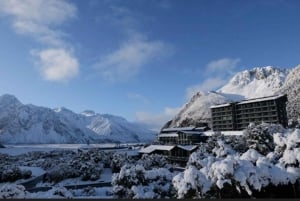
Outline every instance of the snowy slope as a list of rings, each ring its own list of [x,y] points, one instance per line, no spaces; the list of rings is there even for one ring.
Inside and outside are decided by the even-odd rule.
[[[127,121],[123,118],[111,115],[101,115],[91,111],[85,111],[80,114],[75,113],[65,108],[57,108],[53,110],[48,108],[35,106],[30,104],[26,105],[22,104],[18,99],[11,95],[2,95],[0,98],[0,141],[5,144],[8,143],[12,144],[33,143],[80,143],[115,142],[139,142],[152,141],[154,138],[154,133],[151,131],[135,124]]]
[[[287,108],[288,118],[290,119],[290,123],[292,121],[300,121],[300,65],[290,71],[283,86],[280,90],[280,93],[284,93],[287,94],[288,98]]]
[[[282,92],[282,88],[289,84],[284,84],[290,80],[297,80],[295,81],[289,81],[292,82],[291,86],[295,86],[296,82],[300,81],[300,66],[297,72],[293,73],[297,75],[291,75],[290,70],[277,68],[275,67],[268,66],[264,67],[256,67],[250,70],[246,70],[238,73],[232,77],[228,83],[215,92],[199,92],[192,97],[192,98],[174,118],[171,123],[168,127],[174,127],[195,125],[201,121],[210,123],[210,106],[227,102],[238,101],[244,99],[254,98],[268,96],[273,95],[279,93],[288,93],[287,90],[283,91]],[[291,88],[290,86],[285,88]],[[299,86],[299,83],[296,85]]]
[[[206,93],[202,92],[198,92],[191,98],[190,102],[186,104],[183,108],[175,117],[172,121],[169,127],[176,127],[185,126],[196,125],[198,121],[199,122],[207,122],[211,115],[210,112],[210,106],[217,104],[221,104],[230,101],[227,97],[221,94],[213,92],[208,92]]]
[[[289,71],[285,69],[281,69],[269,66],[265,67],[257,67],[250,70],[246,70],[236,74],[228,83],[217,91],[222,93],[237,94],[244,96],[246,99],[250,98],[254,98],[268,96],[273,95],[282,87],[287,76]]]

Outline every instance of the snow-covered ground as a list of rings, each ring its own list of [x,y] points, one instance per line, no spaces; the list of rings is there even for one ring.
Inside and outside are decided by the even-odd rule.
[[[123,154],[130,157],[138,155],[140,144],[133,143],[129,144],[120,144],[108,143],[106,144],[55,144],[11,145],[5,145],[5,148],[0,149],[0,179],[3,172],[1,168],[6,167],[14,166],[21,171],[31,171],[31,177],[26,179],[20,178],[13,182],[0,182],[0,198],[7,198],[10,196],[9,192],[15,192],[14,198],[57,198],[61,197],[88,198],[113,198],[111,183],[113,173],[111,167],[103,167],[105,163],[110,163],[110,161],[104,162],[115,153],[122,155]],[[100,172],[99,178],[95,180],[83,180],[81,175],[73,178],[67,178],[57,182],[45,181],[43,176],[48,173],[54,174],[63,174],[65,173],[53,172],[53,168],[57,171],[67,171],[62,168],[70,165],[70,172],[74,171],[71,162],[72,160],[75,164],[79,162],[79,167],[83,171],[89,171],[90,167],[92,171],[97,165]],[[26,187],[26,183],[37,180],[36,181],[33,187]],[[74,186],[78,186],[78,189],[73,189]],[[1,159],[6,162],[2,164]],[[95,163],[95,160],[101,160]],[[7,157],[7,161],[5,161],[5,157]]]
[[[140,157],[131,157],[139,148],[124,149],[102,149],[90,147],[77,149],[80,145],[67,145],[60,149],[47,145],[43,152],[39,151],[18,155],[14,154],[8,155],[0,153],[0,198],[130,198],[136,199],[147,198],[236,198],[268,198],[273,197],[300,198],[300,129],[285,129],[279,125],[269,124],[251,125],[242,134],[236,133],[215,134],[209,137],[207,143],[202,143],[198,150],[191,154],[185,168],[179,171],[174,164],[170,163],[165,156],[155,154],[149,155],[145,154]],[[32,171],[30,178],[24,177],[24,173],[28,173],[28,169]],[[28,180],[36,181],[35,183],[28,185]],[[31,150],[30,146],[18,148]],[[37,145],[33,148],[44,148]],[[8,150],[14,147],[9,147],[2,150]]]
[[[0,148],[0,153],[11,155],[17,155],[24,154],[30,152],[42,151],[44,152],[58,150],[72,150],[83,149],[100,148],[109,150],[115,148],[122,148],[123,146],[122,152],[125,149],[128,154],[133,154],[138,151],[131,149],[133,150],[129,150],[125,147],[135,147],[139,145],[141,143],[132,143],[120,144],[110,143],[107,143],[103,144],[88,144],[90,145],[84,144],[32,144],[12,145],[5,145],[4,144],[5,148]],[[117,149],[113,151],[121,151]]]

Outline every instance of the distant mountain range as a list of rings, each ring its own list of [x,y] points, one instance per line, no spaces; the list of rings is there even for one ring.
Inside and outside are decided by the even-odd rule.
[[[175,127],[196,125],[200,122],[206,122],[210,123],[210,106],[224,103],[232,101],[238,101],[244,99],[255,98],[279,94],[287,94],[288,96],[287,111],[290,122],[299,120],[300,118],[300,65],[292,69],[282,69],[270,66],[264,67],[256,67],[250,70],[246,70],[238,73],[232,77],[229,82],[219,89],[215,91],[205,92],[198,92],[193,96],[189,102],[185,104],[179,112],[172,120],[173,121],[167,123],[164,127]]]
[[[3,144],[21,144],[44,143],[96,143],[119,142],[125,143],[128,142],[149,142],[154,140],[155,133],[152,131],[138,124],[128,122],[127,120],[121,117],[105,114],[98,114],[92,111],[87,110],[79,114],[73,112],[65,108],[50,109],[50,108],[36,106],[31,104],[22,104],[17,98],[12,95],[5,94],[5,95],[0,96],[0,142]]]

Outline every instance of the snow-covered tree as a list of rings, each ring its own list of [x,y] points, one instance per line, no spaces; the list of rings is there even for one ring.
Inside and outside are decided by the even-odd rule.
[[[18,166],[14,165],[3,165],[5,166],[0,166],[0,182],[13,182],[19,179],[27,179],[31,177],[32,172],[29,170],[21,170]]]
[[[130,162],[131,160],[128,156],[126,152],[124,153],[114,153],[111,160],[110,167],[112,168],[112,172],[115,173],[119,172],[120,171],[122,166]]]
[[[146,170],[142,165],[126,164],[121,169],[119,173],[115,173],[112,178],[113,192],[118,198],[130,198],[139,199],[146,198],[150,199],[161,198],[166,198],[171,197],[173,193],[172,188],[171,182],[173,177],[173,175],[168,169],[164,168],[154,168],[150,170]]]
[[[25,189],[25,187],[21,185],[15,184],[6,184],[1,187],[0,188],[0,199],[22,199],[26,198],[26,197],[28,193]]]
[[[274,124],[262,123],[258,125],[256,125],[252,123],[253,124],[249,124],[248,128],[245,130],[243,136],[241,136],[241,138],[240,142],[242,145],[246,150],[242,150],[245,151],[249,148],[255,149],[256,150],[260,153],[264,155],[265,155],[270,152],[274,151],[275,145],[273,139],[273,135],[278,132],[282,132],[281,133],[285,132],[285,130],[282,126],[278,124]]]
[[[293,189],[299,189],[300,169],[299,165],[300,161],[300,131],[297,129],[293,131],[287,131],[280,126],[263,124],[249,128],[246,132],[248,132],[248,142],[245,138],[245,144],[249,144],[246,151],[239,152],[238,149],[234,150],[231,145],[233,137],[229,140],[225,138],[223,140],[219,137],[210,139],[210,144],[215,144],[215,148],[211,149],[209,145],[205,144],[190,156],[187,166],[184,172],[180,173],[173,178],[173,185],[177,192],[177,198],[209,198],[213,197],[220,198],[245,197],[258,197],[262,196],[269,197],[280,194],[279,189],[286,189],[287,193],[283,195],[290,197],[296,196]],[[254,146],[254,139],[259,145]],[[264,142],[267,138],[270,142]],[[260,134],[265,135],[261,138]]]
[[[143,154],[140,160],[137,161],[136,164],[140,164],[141,165],[147,170],[154,168],[160,168],[164,167],[166,168],[170,168],[171,165],[168,162],[166,156],[159,154],[153,154],[147,155],[149,154]]]

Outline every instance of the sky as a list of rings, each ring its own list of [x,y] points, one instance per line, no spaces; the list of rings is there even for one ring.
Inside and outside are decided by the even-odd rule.
[[[111,114],[125,117],[129,121],[142,123],[152,128],[159,128],[167,121],[173,118],[182,106],[198,91],[216,90],[226,83],[237,72],[260,66],[272,66],[291,69],[299,64],[300,42],[300,0],[254,0],[250,1],[234,0],[221,1],[217,0],[71,0],[0,0],[0,94],[13,94],[24,104],[30,103],[51,108],[65,107],[79,113],[87,109],[103,114]]]

